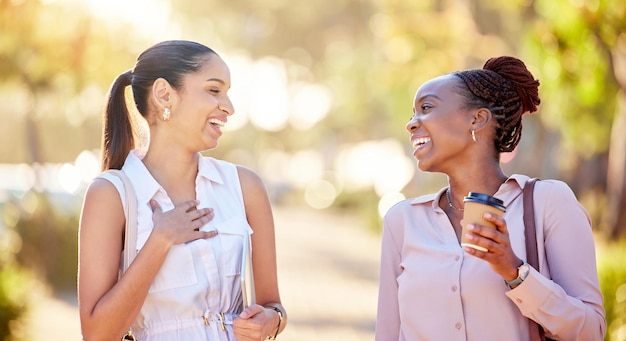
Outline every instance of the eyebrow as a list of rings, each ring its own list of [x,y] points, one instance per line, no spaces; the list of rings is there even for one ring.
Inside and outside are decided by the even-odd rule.
[[[230,86],[228,86],[227,85],[225,81],[221,79],[217,78],[209,78],[211,79],[207,79],[206,82],[210,82],[214,81],[219,83],[223,85],[223,86],[227,86],[227,88],[228,89],[230,89]]]
[[[221,80],[223,79],[215,78],[211,78],[206,80],[207,82],[214,81],[218,82],[225,85],[226,84],[225,81]]]
[[[432,97],[441,101],[442,99],[438,96],[434,94],[426,94],[422,96],[416,101],[420,102],[429,97]]]

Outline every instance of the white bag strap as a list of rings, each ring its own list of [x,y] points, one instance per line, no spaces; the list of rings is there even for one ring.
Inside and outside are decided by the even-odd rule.
[[[113,175],[121,180],[123,188],[118,188],[119,185],[114,182],[112,182],[117,188],[124,207],[126,220],[124,238],[124,243],[122,267],[122,274],[126,272],[128,268],[136,256],[137,252],[136,248],[137,242],[137,200],[132,183],[126,174],[120,170],[114,169],[110,169],[104,172]],[[101,177],[108,180],[110,180],[105,177]]]

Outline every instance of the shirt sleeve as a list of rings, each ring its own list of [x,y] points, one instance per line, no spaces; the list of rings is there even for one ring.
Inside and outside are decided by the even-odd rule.
[[[387,217],[384,219],[381,247],[382,247],[380,267],[380,272],[378,302],[377,316],[375,332],[375,341],[399,340],[400,326],[400,321],[398,299],[398,284],[397,279],[401,271],[401,252],[402,242],[395,239]],[[398,227],[405,228],[402,225],[393,224],[394,227]]]
[[[517,287],[505,293],[519,309],[523,315],[541,324],[546,332],[546,336],[562,340],[603,340],[606,332],[605,311],[603,307],[603,298],[600,290],[597,272],[594,240],[592,235],[590,218],[571,190],[563,181],[545,180],[537,183],[535,190],[535,208],[537,229],[542,228],[546,259],[551,279],[544,276],[533,268],[525,281]]]

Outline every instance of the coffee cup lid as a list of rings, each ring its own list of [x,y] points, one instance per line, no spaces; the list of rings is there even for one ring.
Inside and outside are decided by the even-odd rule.
[[[469,192],[467,196],[464,198],[464,202],[478,202],[498,208],[505,212],[506,207],[504,206],[504,202],[500,199],[486,194],[475,192]]]

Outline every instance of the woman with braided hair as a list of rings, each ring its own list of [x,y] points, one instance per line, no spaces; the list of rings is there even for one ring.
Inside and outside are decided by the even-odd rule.
[[[523,200],[522,191],[529,177],[524,175],[506,175],[500,166],[500,153],[513,151],[521,138],[523,114],[536,111],[539,104],[538,83],[520,59],[504,56],[488,60],[482,69],[462,71],[437,77],[423,84],[415,94],[412,117],[406,126],[420,171],[445,173],[449,184],[436,193],[402,201],[390,209],[384,218],[376,335],[378,341],[401,340],[531,340],[533,323],[540,325],[548,338],[560,340],[603,340],[606,328],[602,294],[599,288],[590,218],[567,184],[557,180],[538,180],[534,189],[534,207],[540,271],[527,264]],[[484,193],[501,199],[507,208],[502,217],[487,213],[483,219],[495,225],[495,229],[479,224],[468,224],[465,237],[486,251],[460,245],[464,198],[470,192]]]

